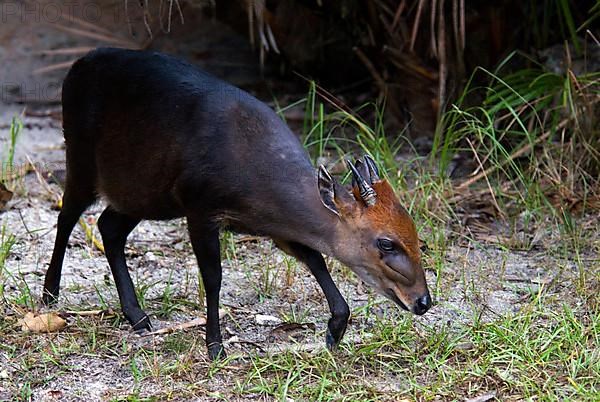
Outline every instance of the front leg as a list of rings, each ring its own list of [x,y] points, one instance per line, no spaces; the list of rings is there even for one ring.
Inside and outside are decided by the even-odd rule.
[[[326,336],[326,345],[331,350],[336,348],[344,335],[350,315],[349,306],[337,288],[330,275],[323,257],[318,251],[298,243],[275,240],[276,244],[284,251],[306,264],[323,291],[328,303],[331,314],[331,317],[328,323],[328,328]]]
[[[220,247],[218,227],[216,225],[188,216],[188,228],[193,249],[197,259],[199,269],[202,277],[206,295],[207,318],[206,327],[206,342],[210,360],[215,360],[226,356],[222,343],[219,318],[219,298],[222,276],[222,270],[220,256]]]

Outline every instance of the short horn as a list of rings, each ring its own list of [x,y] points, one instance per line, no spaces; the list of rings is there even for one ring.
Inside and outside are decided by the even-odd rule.
[[[376,193],[374,189],[369,185],[365,179],[351,162],[348,159],[346,162],[349,168],[352,172],[354,181],[359,188],[359,192],[361,197],[367,206],[371,206],[375,205],[376,201]]]
[[[373,183],[381,180],[379,174],[379,170],[374,160],[368,155],[364,155],[364,160],[371,179],[371,183]]]

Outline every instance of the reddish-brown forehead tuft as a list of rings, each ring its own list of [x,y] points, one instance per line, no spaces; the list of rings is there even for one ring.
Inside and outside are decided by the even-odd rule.
[[[412,219],[407,212],[401,205],[390,184],[386,180],[375,182],[372,186],[377,194],[377,200],[374,206],[366,208],[365,214],[370,226],[378,232],[396,237],[404,247],[408,255],[413,261],[418,262],[420,258],[420,254],[419,241],[414,223]],[[355,194],[358,190],[359,189],[355,189]]]

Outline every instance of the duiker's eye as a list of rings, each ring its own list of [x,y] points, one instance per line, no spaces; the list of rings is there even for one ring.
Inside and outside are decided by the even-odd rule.
[[[378,248],[383,252],[390,253],[388,252],[392,252],[395,250],[393,242],[389,239],[383,238],[379,239],[378,238],[377,244]]]

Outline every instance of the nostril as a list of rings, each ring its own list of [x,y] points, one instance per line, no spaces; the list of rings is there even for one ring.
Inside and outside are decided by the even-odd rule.
[[[429,293],[426,295],[422,298],[425,306],[428,310],[432,305],[432,300],[429,294]]]

